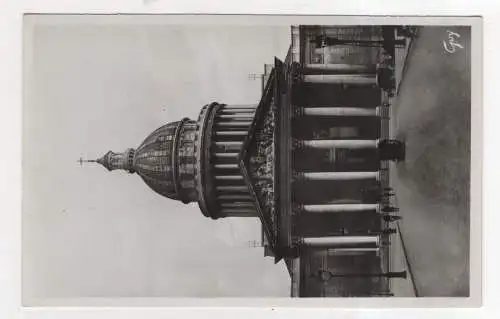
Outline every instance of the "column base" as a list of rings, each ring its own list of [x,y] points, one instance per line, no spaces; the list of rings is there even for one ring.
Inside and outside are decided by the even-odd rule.
[[[396,87],[396,80],[394,75],[394,71],[391,69],[386,67],[382,67],[377,70],[376,81],[379,88],[385,91],[391,91],[395,89]]]
[[[406,150],[405,143],[401,141],[396,140],[392,140],[386,139],[388,140],[381,140],[378,145],[379,155],[381,161],[387,160],[392,161],[397,161],[397,162],[405,160]]]
[[[384,215],[383,216],[383,220],[387,222],[392,222],[403,219],[399,216],[392,215],[386,214]]]
[[[380,210],[384,213],[398,212],[399,210],[399,208],[391,206],[385,206]]]

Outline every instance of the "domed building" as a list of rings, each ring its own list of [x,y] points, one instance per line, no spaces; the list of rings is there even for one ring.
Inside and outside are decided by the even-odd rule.
[[[135,149],[130,148],[121,153],[115,153],[110,151],[96,161],[109,170],[119,169],[138,174],[150,188],[160,195],[186,203],[197,202],[203,214],[214,219],[231,216],[245,216],[258,217],[250,192],[244,179],[239,160],[257,106],[230,106],[218,103],[213,103],[203,107],[197,120],[185,118],[180,121],[168,123],[155,130]]]
[[[328,56],[315,56],[317,49],[314,45],[317,35],[367,34],[378,43],[384,43],[378,27],[333,27],[301,26],[292,28],[292,44],[284,62],[276,58],[273,65],[267,65],[262,77],[264,82],[261,100],[253,105],[228,105],[216,102],[203,106],[197,119],[186,118],[166,124],[155,130],[136,148],[130,148],[121,153],[109,152],[95,161],[111,171],[119,169],[139,176],[154,191],[162,196],[185,203],[197,202],[203,215],[214,219],[230,217],[258,217],[262,224],[262,240],[266,256],[273,256],[276,262],[284,260],[291,277],[292,296],[359,296],[390,294],[388,278],[405,276],[405,272],[391,272],[387,265],[388,236],[394,232],[389,223],[399,217],[392,214],[398,210],[389,205],[387,161],[404,161],[404,143],[388,138],[387,117],[389,104],[387,88],[378,87],[377,70],[377,57],[388,53],[376,46],[361,48],[344,44]]]

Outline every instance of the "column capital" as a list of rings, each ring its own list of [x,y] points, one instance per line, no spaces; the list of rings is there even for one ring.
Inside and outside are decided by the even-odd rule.
[[[292,117],[294,118],[298,118],[304,116],[304,107],[298,106],[294,106],[292,109]]]
[[[303,172],[293,171],[292,172],[292,182],[298,182],[304,180],[304,176]]]
[[[292,75],[292,79],[293,83],[299,83],[303,81],[303,74],[301,71],[301,67],[300,63],[296,62],[292,62],[291,65]]]
[[[390,239],[388,237],[384,236],[379,236],[380,240],[380,246],[385,247],[387,247],[391,245]]]
[[[304,147],[304,141],[299,139],[292,139],[292,149],[303,149]]]
[[[398,161],[403,161],[405,158],[405,143],[401,141],[393,139],[383,139],[378,142],[378,145],[380,160],[385,161],[383,160]]]
[[[302,204],[297,203],[293,203],[292,206],[292,213],[296,214],[300,214],[304,209],[304,205]]]

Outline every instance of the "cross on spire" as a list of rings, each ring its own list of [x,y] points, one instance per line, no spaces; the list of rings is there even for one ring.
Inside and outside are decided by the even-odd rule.
[[[96,160],[86,160],[81,157],[80,157],[78,161],[77,159],[77,163],[81,164],[79,165],[82,166],[83,166],[83,163],[96,162]]]
[[[261,78],[264,76],[261,74],[255,74],[253,73],[248,75],[249,80],[258,80],[256,79]]]
[[[248,244],[249,247],[253,247],[253,248],[257,247],[261,247],[262,245],[261,243],[255,240],[251,240],[253,241],[249,241]]]

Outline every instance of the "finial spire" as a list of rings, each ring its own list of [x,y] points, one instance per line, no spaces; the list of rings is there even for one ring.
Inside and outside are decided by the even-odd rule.
[[[80,164],[80,166],[83,166],[83,163],[98,162],[95,160],[91,160],[83,159],[81,156],[78,161],[76,162]]]
[[[125,170],[131,173],[135,173],[135,169],[133,167],[133,159],[135,150],[130,148],[120,153],[116,153],[109,151],[101,157],[97,159],[86,160],[81,157],[77,161],[82,167],[84,163],[98,163],[110,171],[114,170],[119,169]]]

